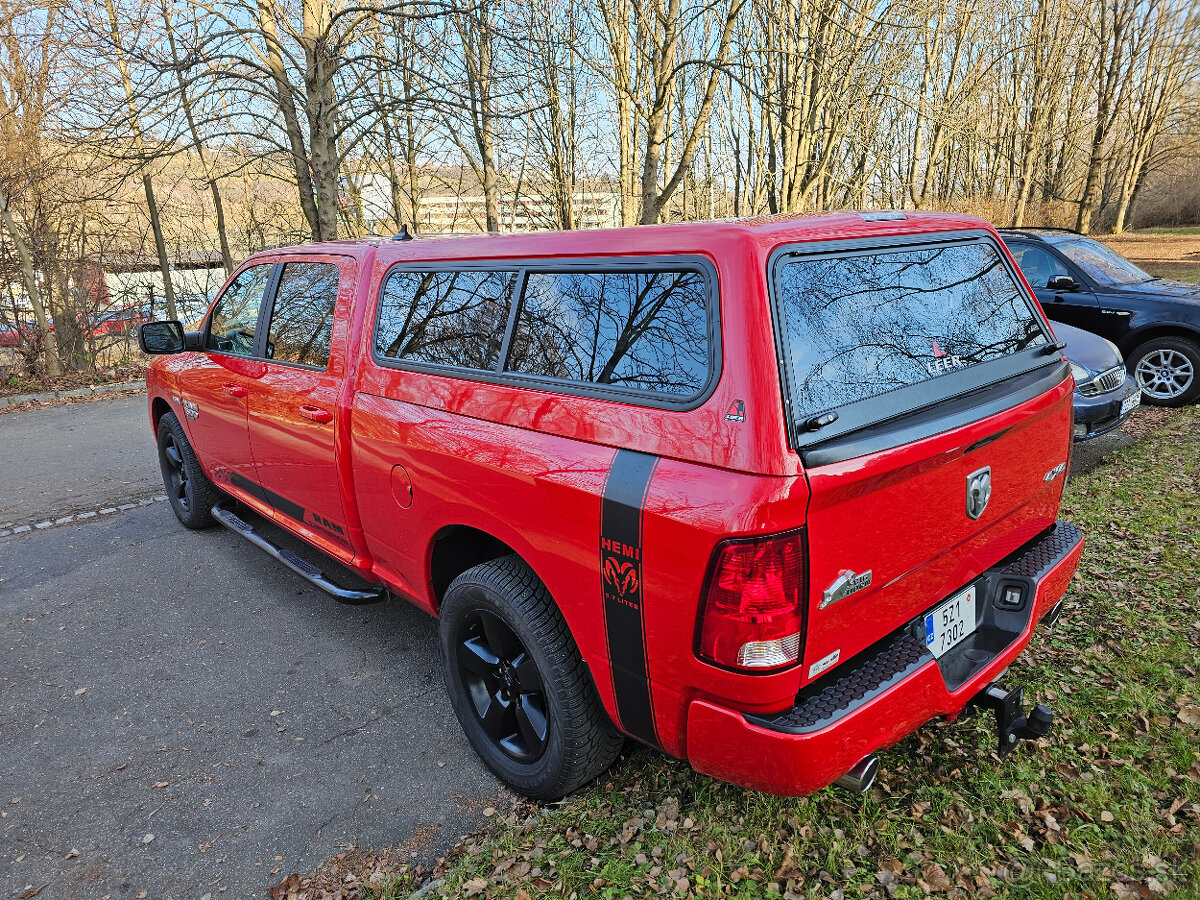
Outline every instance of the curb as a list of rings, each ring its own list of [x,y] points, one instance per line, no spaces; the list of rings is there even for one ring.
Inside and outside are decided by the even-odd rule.
[[[5,397],[0,397],[0,410],[8,407],[30,402],[42,402],[51,400],[93,396],[99,394],[130,390],[145,390],[145,381],[141,379],[129,382],[82,387],[68,390],[16,395]]]
[[[105,507],[77,512],[72,514],[30,521],[20,524],[13,522],[0,524],[0,539],[17,536],[92,519],[106,517],[125,512],[137,508],[149,506],[168,501],[167,495],[158,495],[134,497],[121,501],[115,501]]]

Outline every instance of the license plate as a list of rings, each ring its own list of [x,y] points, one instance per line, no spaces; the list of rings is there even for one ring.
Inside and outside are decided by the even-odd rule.
[[[1119,415],[1123,416],[1140,405],[1141,399],[1141,391],[1139,390],[1122,401]]]
[[[975,611],[976,589],[973,585],[942,604],[925,617],[926,645],[935,657],[940,657],[962,641],[976,630],[976,615]]]

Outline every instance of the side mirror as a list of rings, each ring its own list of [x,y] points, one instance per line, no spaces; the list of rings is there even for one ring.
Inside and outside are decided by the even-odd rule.
[[[141,325],[138,332],[139,344],[143,352],[153,355],[165,355],[181,353],[186,350],[186,338],[182,324],[177,320],[147,322]]]
[[[1071,277],[1066,275],[1057,275],[1049,278],[1047,284],[1047,289],[1058,291],[1069,292],[1077,290],[1079,286],[1077,282]]]

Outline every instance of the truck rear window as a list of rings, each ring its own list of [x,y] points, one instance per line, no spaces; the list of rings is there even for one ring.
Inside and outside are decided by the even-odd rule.
[[[829,256],[784,255],[774,266],[774,286],[792,398],[793,416],[800,419],[939,377],[1048,342],[1038,318],[992,244],[982,242],[888,249]]]
[[[707,381],[709,359],[706,282],[700,273],[693,271],[579,271],[553,273],[529,272],[508,363],[509,371],[565,380],[626,387],[661,393],[689,396],[697,393]]]

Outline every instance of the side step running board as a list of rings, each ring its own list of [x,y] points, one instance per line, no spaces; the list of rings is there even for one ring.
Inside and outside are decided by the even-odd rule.
[[[213,517],[222,525],[245,538],[301,576],[342,603],[360,605],[381,602],[388,598],[388,591],[382,586],[367,590],[359,590],[344,588],[331,581],[322,570],[288,549],[278,546],[257,531],[233,512],[217,504],[211,511]]]

